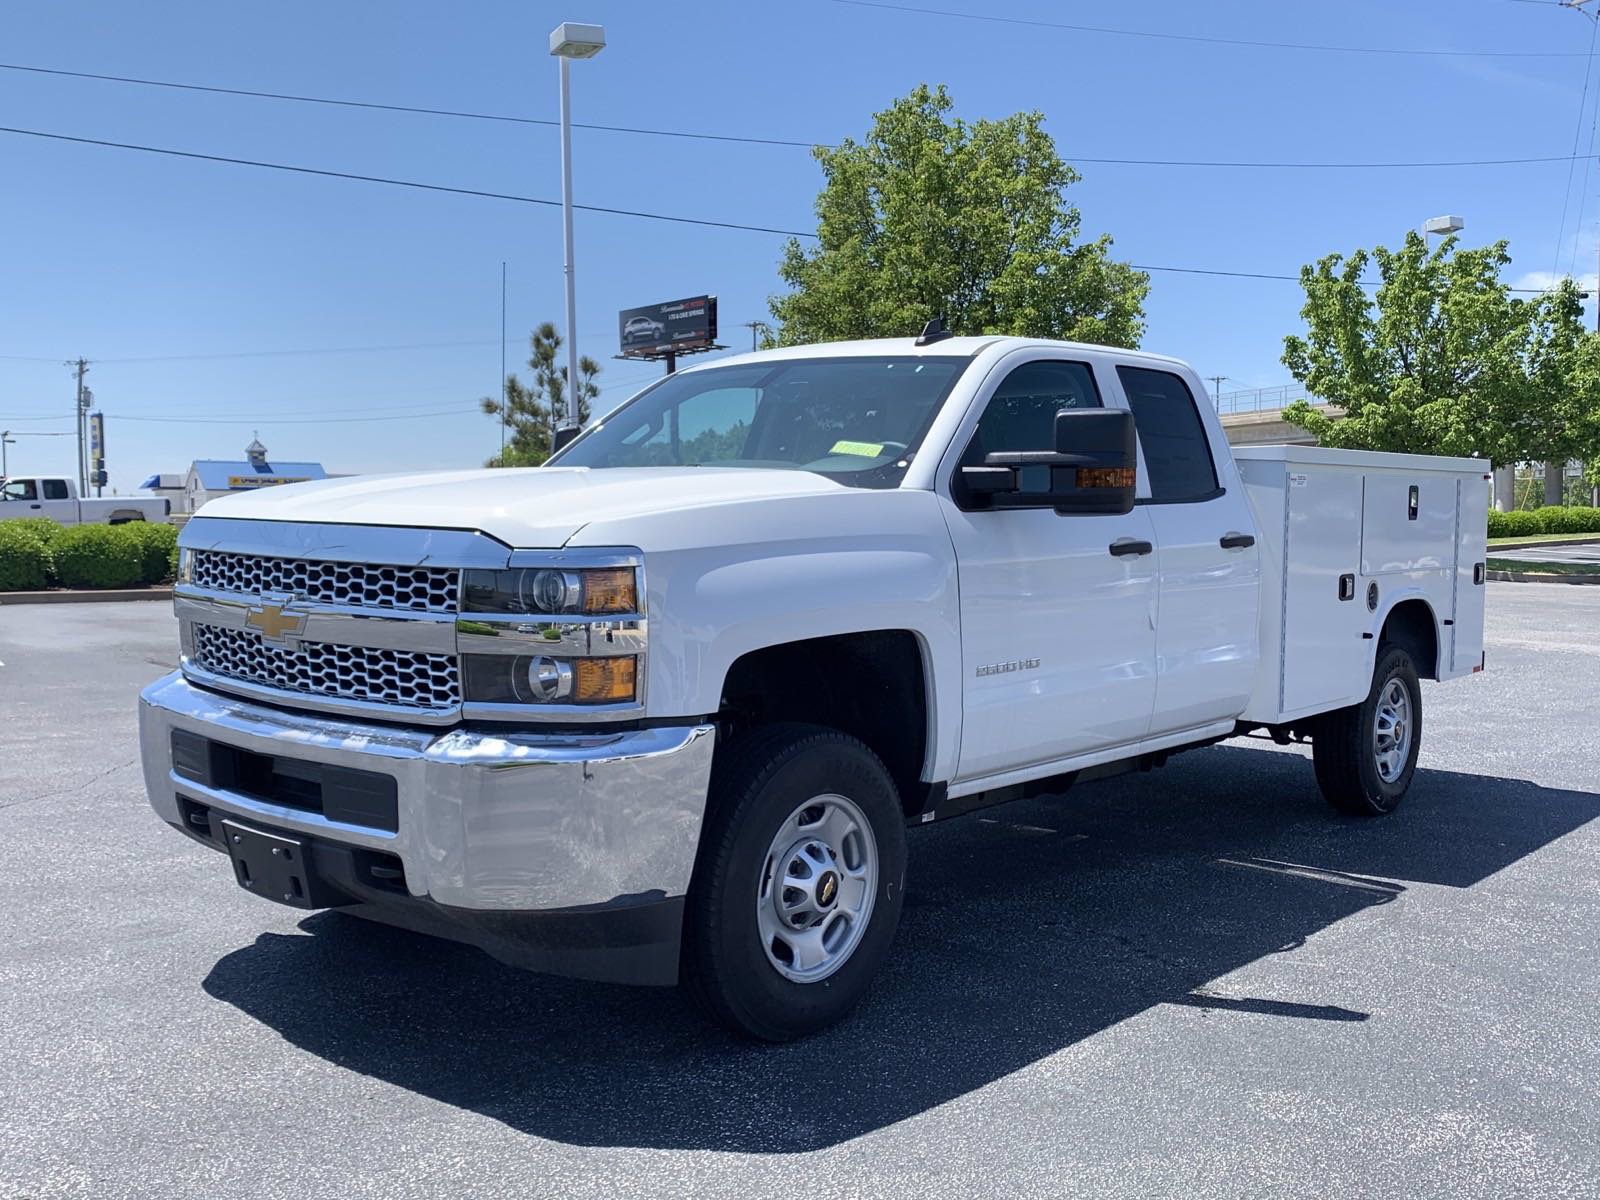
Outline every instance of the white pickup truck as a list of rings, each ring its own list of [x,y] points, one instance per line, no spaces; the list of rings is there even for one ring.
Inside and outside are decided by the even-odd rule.
[[[282,904],[345,911],[476,944],[510,963],[587,978],[688,986],[715,1019],[760,1039],[798,1037],[845,1015],[891,950],[907,877],[907,827],[1130,768],[1253,730],[1311,744],[1317,784],[1341,813],[1387,814],[1410,786],[1422,734],[1419,679],[1450,680],[1482,669],[1487,486],[1480,461],[1267,446],[1232,453],[1194,370],[1174,359],[1083,344],[925,332],[924,337],[791,348],[730,358],[663,378],[593,425],[542,468],[311,482],[213,501],[180,535],[181,668],[142,693],[142,752],[150,802],[165,821],[228,857],[239,885]]]
[[[0,479],[0,520],[15,517],[46,517],[64,525],[89,524],[118,524],[143,521],[156,522],[165,520],[170,512],[170,501],[157,497],[136,497],[84,498],[79,496],[75,482],[67,477],[27,477],[9,476]]]

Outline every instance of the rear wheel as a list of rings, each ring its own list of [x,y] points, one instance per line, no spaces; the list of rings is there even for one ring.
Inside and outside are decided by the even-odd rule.
[[[782,1041],[811,1033],[837,1021],[855,1006],[886,955],[899,919],[906,859],[904,821],[896,789],[881,761],[861,741],[817,726],[786,724],[759,729],[731,745],[714,773],[711,801],[685,917],[683,975],[689,991],[714,1021],[761,1040]]]
[[[1420,686],[1415,666],[1407,650],[1395,645],[1380,646],[1369,696],[1360,704],[1322,715],[1313,736],[1313,759],[1319,788],[1334,809],[1354,815],[1373,816],[1387,814],[1397,807],[1410,786],[1415,770],[1422,735]]]

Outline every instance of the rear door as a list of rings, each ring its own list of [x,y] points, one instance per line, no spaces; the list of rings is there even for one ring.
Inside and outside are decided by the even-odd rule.
[[[80,520],[79,503],[71,497],[67,483],[64,479],[45,478],[40,480],[42,504],[42,515],[49,517],[63,524],[74,524]]]
[[[1150,495],[1138,502],[1148,513],[1154,530],[1160,565],[1154,713],[1149,734],[1158,736],[1237,717],[1249,701],[1259,656],[1259,555],[1252,512],[1218,424],[1205,422],[1196,400],[1196,391],[1178,371],[1126,364],[1116,367],[1117,381],[1135,418]]]

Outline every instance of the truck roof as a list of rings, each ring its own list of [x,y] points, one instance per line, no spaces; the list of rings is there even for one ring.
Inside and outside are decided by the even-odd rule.
[[[802,358],[901,355],[939,357],[974,357],[989,348],[999,346],[1010,349],[1034,346],[1053,348],[1078,354],[1113,354],[1119,358],[1150,361],[1170,365],[1185,365],[1181,359],[1138,350],[1095,344],[1050,339],[1009,336],[953,336],[919,346],[915,337],[869,339],[816,343],[778,348],[719,358],[685,370],[740,363]]]

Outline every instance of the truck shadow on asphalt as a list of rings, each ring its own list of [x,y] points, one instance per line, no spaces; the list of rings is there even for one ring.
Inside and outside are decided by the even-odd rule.
[[[303,920],[304,936],[267,934],[216,962],[203,987],[322,1059],[548,1139],[583,1145],[797,1153],[846,1141],[962,1096],[1160,1003],[1202,1007],[1220,1018],[1363,1022],[1369,1014],[1304,993],[1289,997],[1235,995],[1211,982],[1263,956],[1294,951],[1307,938],[1354,913],[1405,899],[1408,882],[1466,889],[1600,815],[1600,795],[1550,789],[1516,780],[1423,770],[1399,813],[1377,822],[1335,817],[1318,798],[1308,763],[1295,754],[1226,746],[1181,756],[1162,772],[1089,784],[1065,797],[1024,801],[913,832],[906,909],[890,963],[856,1016],[803,1044],[752,1046],[704,1025],[675,991],[589,984],[519,973],[465,947],[327,912]]]

